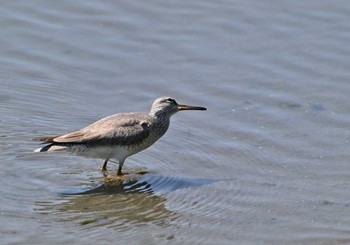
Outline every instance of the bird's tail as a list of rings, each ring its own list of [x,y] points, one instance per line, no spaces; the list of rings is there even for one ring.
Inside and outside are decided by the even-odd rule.
[[[34,141],[42,141],[42,144],[49,144],[47,145],[42,147],[34,150],[34,152],[38,152],[53,151],[65,150],[67,146],[59,143],[54,142],[53,139],[57,137],[58,136],[55,136],[51,137],[47,137],[33,138]]]
[[[62,145],[58,145],[58,144],[53,143],[48,145],[47,145],[43,147],[35,149],[34,152],[38,152],[53,151],[57,151],[64,150],[68,147]]]

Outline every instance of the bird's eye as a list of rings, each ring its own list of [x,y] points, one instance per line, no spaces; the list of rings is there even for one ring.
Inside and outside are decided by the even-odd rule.
[[[166,99],[166,101],[170,103],[174,103],[176,101],[174,99],[170,98]]]

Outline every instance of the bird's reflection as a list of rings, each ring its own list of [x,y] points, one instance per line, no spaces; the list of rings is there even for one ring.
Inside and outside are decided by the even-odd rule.
[[[216,180],[202,179],[195,179],[178,177],[153,176],[149,175],[143,176],[139,175],[131,178],[122,179],[104,179],[103,183],[89,190],[71,191],[60,194],[60,200],[54,204],[49,206],[47,202],[41,206],[40,210],[46,213],[51,212],[60,214],[57,220],[65,222],[70,221],[77,222],[81,225],[92,226],[111,226],[122,229],[129,225],[137,223],[148,223],[159,224],[163,226],[169,225],[171,221],[178,217],[177,213],[166,208],[166,199],[164,194],[178,189],[208,184]]]
[[[105,177],[103,183],[91,189],[82,191],[78,190],[61,193],[62,196],[86,195],[103,195],[120,194],[143,193],[153,193],[151,186],[147,181],[143,181],[139,178],[126,178],[120,179],[122,178],[113,177],[107,176],[109,177]]]

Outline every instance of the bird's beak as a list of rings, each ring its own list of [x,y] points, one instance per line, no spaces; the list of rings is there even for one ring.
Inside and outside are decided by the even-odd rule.
[[[193,106],[187,105],[178,105],[178,109],[181,111],[182,110],[208,110],[204,107]]]

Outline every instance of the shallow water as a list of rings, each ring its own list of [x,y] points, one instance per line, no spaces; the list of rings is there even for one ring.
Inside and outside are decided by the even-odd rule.
[[[350,65],[350,6],[347,1],[173,1],[37,1],[3,1],[0,8],[1,38],[0,117],[0,202],[0,244],[88,244],[93,243],[168,244],[346,244],[350,242],[350,191],[348,187],[350,178],[349,123]],[[125,182],[105,180],[100,171],[103,160],[82,158],[65,153],[38,154],[31,151],[39,146],[30,139],[37,136],[60,134],[78,129],[102,117],[119,112],[148,111],[153,100],[160,95],[173,95],[179,102],[208,107],[206,112],[180,112],[172,118],[172,124],[166,135],[149,149],[127,159],[124,170],[131,173]],[[109,164],[111,175],[118,165]],[[142,170],[147,174],[134,174]]]

